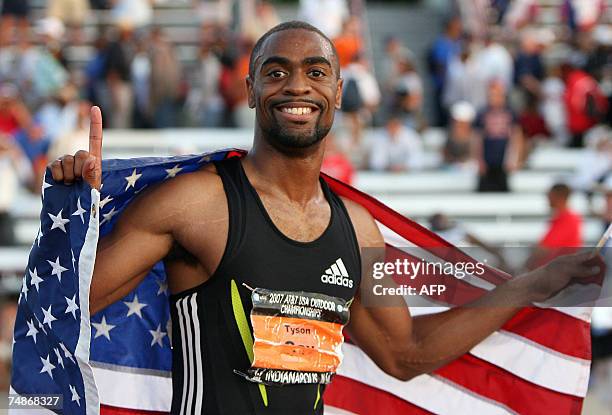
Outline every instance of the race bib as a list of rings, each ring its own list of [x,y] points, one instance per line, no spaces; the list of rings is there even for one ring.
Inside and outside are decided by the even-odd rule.
[[[252,291],[252,302],[251,321],[253,328],[253,364],[246,374],[239,373],[254,382],[274,385],[295,384],[329,383],[342,360],[341,348],[343,341],[342,329],[349,319],[349,303],[343,299],[316,293],[277,291],[257,288]]]

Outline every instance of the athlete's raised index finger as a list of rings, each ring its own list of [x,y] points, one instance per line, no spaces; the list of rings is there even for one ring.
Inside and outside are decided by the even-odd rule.
[[[92,106],[90,113],[90,123],[89,146],[89,153],[96,157],[97,162],[100,162],[102,158],[102,137],[103,133],[102,122],[102,116],[100,108],[97,106]]]

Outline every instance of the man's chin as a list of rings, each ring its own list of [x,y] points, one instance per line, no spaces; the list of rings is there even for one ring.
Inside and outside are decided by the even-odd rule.
[[[295,148],[293,149],[307,148],[319,142],[327,134],[323,134],[319,129],[304,125],[295,127],[297,126],[275,128],[268,132],[267,136],[269,141],[287,148]]]
[[[291,135],[281,135],[274,137],[270,137],[271,141],[272,141],[276,144],[286,148],[295,149],[301,149],[310,147],[322,140],[315,135],[301,135],[293,134]]]

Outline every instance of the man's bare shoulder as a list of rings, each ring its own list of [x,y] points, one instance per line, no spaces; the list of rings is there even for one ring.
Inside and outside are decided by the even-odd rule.
[[[209,164],[196,171],[182,174],[157,184],[142,192],[131,204],[128,210],[133,215],[144,215],[143,219],[166,220],[174,217],[176,221],[189,220],[193,214],[197,214],[201,219],[205,218],[208,212],[226,205],[225,193],[222,181],[214,165]]]
[[[370,212],[364,207],[358,203],[350,199],[340,196],[346,208],[354,228],[360,247],[377,247],[384,246],[384,240],[374,219]]]

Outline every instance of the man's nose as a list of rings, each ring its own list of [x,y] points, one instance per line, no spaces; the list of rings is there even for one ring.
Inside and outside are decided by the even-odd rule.
[[[284,93],[290,95],[302,95],[310,93],[311,87],[305,74],[298,71],[291,74],[288,78],[286,83],[284,87]]]

